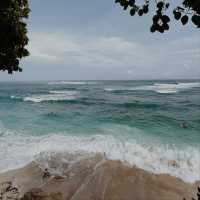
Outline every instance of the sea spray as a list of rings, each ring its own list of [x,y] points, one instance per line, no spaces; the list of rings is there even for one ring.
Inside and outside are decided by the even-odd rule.
[[[43,136],[27,136],[22,134],[10,133],[5,133],[0,140],[0,145],[1,149],[0,156],[1,159],[0,164],[0,170],[5,171],[9,169],[17,168],[25,165],[43,155],[43,158],[50,153],[84,153],[89,154],[100,153],[105,154],[108,159],[119,160],[130,164],[131,165],[135,165],[143,169],[156,173],[167,173],[180,178],[188,182],[193,182],[200,179],[199,169],[200,165],[199,157],[200,153],[200,149],[195,148],[191,146],[182,149],[171,146],[155,144],[141,144],[132,139],[126,140],[122,140],[111,135],[78,136],[73,136],[65,134],[51,134]]]

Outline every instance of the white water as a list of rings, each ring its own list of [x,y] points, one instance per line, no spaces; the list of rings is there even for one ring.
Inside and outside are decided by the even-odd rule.
[[[47,84],[52,85],[83,85],[92,84],[96,84],[96,82],[91,82],[77,81],[57,81],[53,82],[50,82]]]
[[[76,91],[60,90],[51,90],[53,91],[49,91],[49,93],[54,94],[61,94],[74,95],[78,94],[78,92]]]
[[[176,93],[180,91],[183,91],[188,90],[194,88],[200,87],[200,83],[198,82],[194,82],[192,83],[185,83],[169,84],[155,83],[152,85],[148,85],[135,87],[117,88],[106,88],[103,90],[108,91],[121,91],[126,90],[135,91],[139,90],[144,91],[156,91],[154,92],[165,94]]]
[[[188,182],[193,182],[200,179],[200,150],[193,147],[187,147],[184,149],[180,149],[159,144],[142,144],[133,139],[123,139],[109,135],[79,136],[73,136],[65,134],[51,134],[43,136],[28,136],[17,133],[12,133],[6,130],[2,130],[0,136],[0,171],[2,172],[11,169],[21,167],[38,158],[44,155],[42,152],[69,153],[76,153],[80,152],[93,153],[105,153],[109,159],[120,160],[155,173],[167,173],[180,178]],[[177,166],[173,166],[169,163],[176,160]]]
[[[29,101],[33,102],[38,103],[46,101],[57,101],[68,100],[72,100],[77,99],[77,96],[79,93],[75,91],[52,91],[48,92],[51,94],[38,95],[36,95],[25,97],[22,99],[25,101]]]

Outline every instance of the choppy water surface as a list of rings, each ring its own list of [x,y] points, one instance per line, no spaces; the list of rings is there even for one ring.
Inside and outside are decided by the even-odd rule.
[[[0,171],[18,167],[21,166],[34,159],[42,152],[75,152],[79,151],[94,152],[105,152],[108,157],[112,159],[120,159],[148,170],[158,173],[170,173],[187,181],[191,181],[200,180],[200,81],[181,81],[174,80],[172,81],[65,81],[34,83],[0,83]],[[170,165],[171,161],[176,161],[176,166]]]

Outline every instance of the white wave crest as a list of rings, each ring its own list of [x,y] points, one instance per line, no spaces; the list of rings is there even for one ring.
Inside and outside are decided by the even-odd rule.
[[[56,81],[54,82],[49,82],[48,85],[83,85],[92,84],[96,84],[96,82],[91,82],[77,81]]]
[[[198,82],[194,82],[190,83],[182,83],[172,84],[156,83],[152,85],[148,85],[135,87],[119,88],[106,88],[103,90],[108,91],[127,91],[125,90],[133,91],[137,91],[135,90],[142,91],[154,91],[158,93],[164,94],[168,94],[177,93],[177,92],[186,90],[198,87],[200,87],[200,83]]]
[[[126,140],[122,140],[116,137],[109,135],[81,136],[74,136],[58,134],[42,136],[29,136],[10,133],[6,133],[1,136],[0,145],[1,149],[0,154],[1,161],[0,162],[0,171],[21,167],[36,159],[38,160],[38,156],[45,152],[60,153],[78,153],[82,152],[89,153],[105,153],[109,160],[110,159],[119,160],[127,162],[132,165],[135,165],[146,170],[156,173],[167,173],[180,178],[188,182],[193,182],[200,179],[199,168],[200,170],[200,150],[193,147],[187,147],[184,149],[172,148],[163,145],[145,144],[138,143],[137,141],[132,139]]]
[[[149,88],[152,89],[159,93],[174,93],[178,92],[182,90],[186,90],[197,87],[200,87],[200,83],[196,82],[192,83],[186,83],[170,84],[153,84],[155,85],[151,87],[153,88]]]
[[[19,96],[11,95],[10,98],[13,99],[21,99],[21,97]]]
[[[117,88],[119,89],[113,88],[105,88],[104,91],[108,91],[108,92],[112,91],[110,92],[115,91],[123,90],[125,89]]]
[[[49,91],[49,93],[54,94],[63,94],[72,95],[76,95],[79,93],[77,91],[73,91],[63,90],[51,90],[53,91]]]
[[[58,101],[69,100],[73,100],[77,99],[77,96],[73,95],[75,94],[69,93],[58,93],[54,94],[50,94],[40,95],[35,95],[28,97],[26,97],[22,100],[26,101],[35,102],[33,103],[38,103],[48,101]]]

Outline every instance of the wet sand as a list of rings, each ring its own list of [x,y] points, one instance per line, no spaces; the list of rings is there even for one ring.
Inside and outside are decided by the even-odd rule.
[[[98,154],[91,155],[86,157],[79,155],[77,160],[77,155],[68,154],[64,155],[57,154],[48,161],[48,167],[44,164],[40,166],[37,162],[33,162],[22,168],[10,171],[0,174],[0,200],[6,200],[10,199],[21,200],[181,200],[185,198],[189,200],[196,196],[197,189],[197,185],[200,185],[200,181],[193,184],[185,183],[181,179],[165,174],[154,174],[138,168],[136,166],[132,167],[120,161],[107,160],[104,155]],[[67,160],[67,162],[61,162],[61,160]]]

